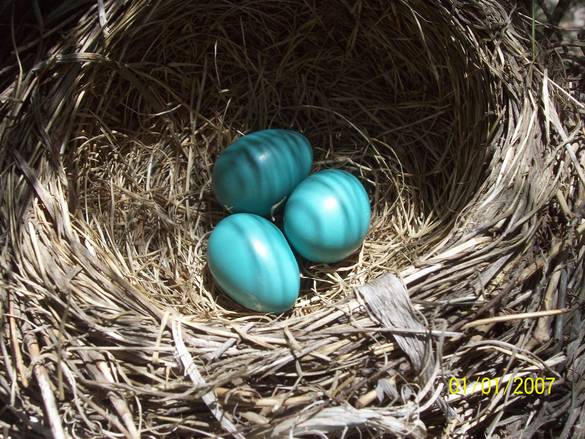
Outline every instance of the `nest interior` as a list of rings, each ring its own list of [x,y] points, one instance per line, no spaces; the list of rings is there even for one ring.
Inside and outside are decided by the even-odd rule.
[[[553,81],[563,70],[537,60],[525,17],[492,0],[458,7],[457,2],[386,1],[254,1],[237,2],[99,2],[94,6],[61,7],[47,18],[52,37],[14,45],[16,78],[3,89],[0,161],[4,191],[1,221],[8,231],[3,248],[3,398],[7,420],[20,420],[21,430],[43,435],[67,436],[231,434],[235,437],[356,432],[422,437],[447,427],[458,433],[549,428],[570,434],[579,417],[558,428],[563,406],[579,411],[584,401],[568,398],[583,367],[579,350],[585,331],[578,315],[582,300],[583,130],[573,117],[584,108]],[[206,266],[206,239],[216,223],[228,214],[215,202],[209,181],[217,155],[240,135],[269,127],[298,129],[308,137],[315,151],[315,170],[335,166],[351,171],[365,183],[372,205],[372,223],[362,250],[336,265],[303,264],[303,291],[294,309],[281,316],[253,314],[239,307],[216,289]],[[453,377],[508,377],[533,372],[563,380],[546,411],[535,395],[472,394],[468,401],[440,389]],[[55,37],[66,21],[67,32]]]
[[[334,266],[306,266],[303,296],[292,314],[307,313],[347,295],[353,286],[362,284],[385,271],[402,269],[446,237],[458,213],[470,200],[485,174],[489,128],[490,94],[472,48],[442,32],[425,37],[425,22],[406,4],[371,3],[365,13],[337,4],[308,5],[299,1],[274,5],[201,5],[185,8],[167,6],[151,11],[145,8],[117,20],[96,60],[77,79],[79,93],[84,93],[72,122],[72,139],[63,153],[71,211],[83,223],[84,234],[94,236],[99,227],[109,238],[96,237],[104,252],[119,249],[113,258],[126,267],[124,274],[142,286],[148,300],[163,307],[171,306],[185,314],[227,314],[235,306],[217,294],[206,268],[205,244],[209,231],[226,213],[214,202],[209,175],[217,154],[243,133],[270,127],[293,128],[304,132],[315,148],[316,169],[339,166],[355,173],[368,185],[373,209],[372,227],[362,253]],[[425,20],[442,20],[439,29],[448,30],[446,18],[434,13]]]

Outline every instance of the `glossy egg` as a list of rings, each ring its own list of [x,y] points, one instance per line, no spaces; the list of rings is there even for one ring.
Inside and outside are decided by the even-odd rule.
[[[212,176],[214,193],[218,201],[230,212],[244,212],[267,216],[280,204],[309,173],[312,167],[313,153],[309,141],[301,134],[295,131],[282,129],[268,129],[255,132],[242,137],[226,148],[220,155],[215,163]]]
[[[371,215],[370,204],[366,190],[358,179],[346,171],[335,169],[327,169],[311,175],[298,185],[287,201],[284,214],[284,231],[291,245],[305,258],[313,262],[330,263],[340,261],[359,249],[367,233]]]
[[[208,243],[208,264],[213,277],[222,290],[234,300],[245,307],[255,311],[279,313],[291,308],[298,296],[300,287],[300,273],[298,264],[292,251],[282,232],[268,220],[255,214],[240,213],[229,216],[220,221],[211,233]]]

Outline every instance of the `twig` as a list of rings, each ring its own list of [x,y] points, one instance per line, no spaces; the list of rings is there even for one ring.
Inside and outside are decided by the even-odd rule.
[[[464,324],[461,329],[464,330],[474,327],[494,323],[509,321],[537,318],[562,314],[569,312],[569,308],[564,308],[562,309],[553,310],[547,311],[542,311],[523,313],[502,316],[498,316],[490,318],[481,319]]]
[[[40,358],[40,350],[33,334],[27,332],[24,337],[32,362],[35,363],[33,370],[39,386],[52,433],[55,439],[64,439],[68,438],[63,428],[61,421],[61,417],[58,410],[55,397],[52,390],[50,381],[47,370],[42,364]]]
[[[178,357],[182,364],[186,373],[197,387],[203,387],[207,385],[205,381],[199,372],[194,362],[183,341],[181,330],[181,324],[176,316],[171,316],[172,331]],[[238,439],[244,439],[244,436],[240,434],[234,424],[227,418],[220,405],[213,391],[208,391],[202,398],[214,416],[220,423],[224,430],[231,434]]]

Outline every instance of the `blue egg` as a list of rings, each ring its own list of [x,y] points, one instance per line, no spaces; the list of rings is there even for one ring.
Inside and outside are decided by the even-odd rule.
[[[300,273],[298,264],[290,247],[280,229],[266,219],[255,214],[237,213],[224,218],[213,230],[208,242],[208,264],[213,277],[222,290],[234,300],[245,307],[255,311],[279,313],[291,308],[298,296],[300,287]]]
[[[298,185],[287,201],[284,214],[284,231],[291,245],[305,258],[313,262],[332,263],[342,260],[359,249],[367,233],[371,215],[370,204],[366,190],[358,179],[346,171],[335,169],[328,169],[313,174]]]
[[[309,173],[312,167],[313,153],[309,141],[301,134],[295,131],[282,129],[269,129],[255,132],[242,137],[228,147],[217,159],[213,169],[213,190],[218,201],[230,212],[244,212],[267,216],[279,205]]]

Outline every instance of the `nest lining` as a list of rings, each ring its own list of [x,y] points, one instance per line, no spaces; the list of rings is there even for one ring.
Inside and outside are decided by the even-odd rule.
[[[64,154],[70,197],[75,199],[86,235],[94,235],[97,227],[103,227],[111,240],[103,247],[120,249],[119,263],[129,266],[127,274],[144,287],[149,300],[163,308],[170,305],[184,314],[233,314],[234,304],[217,293],[206,267],[205,244],[209,231],[227,213],[214,201],[210,186],[210,173],[217,154],[243,133],[270,127],[283,127],[301,130],[315,146],[315,171],[324,167],[342,167],[359,176],[368,188],[373,208],[373,222],[362,252],[334,266],[305,266],[302,298],[292,315],[314,311],[351,293],[351,289],[386,271],[400,271],[447,236],[458,212],[464,207],[485,175],[490,109],[481,71],[474,65],[473,52],[440,35],[424,43],[416,14],[401,12],[408,5],[375,5],[360,22],[352,11],[322,8],[319,15],[302,3],[281,4],[275,11],[249,6],[158,10],[143,27],[136,13],[121,31],[113,27],[99,61],[85,69],[81,88],[86,92],[74,119],[74,140]],[[414,64],[406,55],[414,52],[423,59]],[[472,94],[475,99],[472,105],[466,101]],[[423,70],[418,63],[430,66]]]
[[[546,424],[558,419],[518,396],[506,407],[484,409],[485,397],[473,396],[474,413],[465,412],[465,401],[435,390],[451,376],[498,375],[529,370],[559,374],[578,345],[559,351],[550,340],[583,340],[577,314],[533,320],[530,313],[578,305],[583,274],[582,227],[579,214],[582,132],[556,110],[575,106],[529,57],[530,42],[499,3],[488,1],[460,8],[448,2],[358,2],[352,7],[336,2],[168,3],[153,5],[138,0],[125,6],[110,1],[79,16],[77,23],[24,78],[6,89],[20,98],[3,105],[13,122],[1,125],[4,196],[1,217],[10,232],[4,308],[11,329],[2,340],[11,353],[6,375],[16,388],[18,410],[10,411],[32,430],[31,416],[43,416],[56,437],[65,429],[79,435],[195,434],[276,435],[343,432],[345,428],[422,438],[447,424],[459,434],[482,429],[507,431],[517,405],[525,409],[522,421]],[[268,127],[299,128],[315,148],[316,168],[342,167],[361,177],[373,203],[372,227],[360,254],[333,266],[304,264],[302,296],[294,310],[282,316],[258,315],[239,308],[214,287],[205,263],[205,241],[213,226],[226,215],[211,194],[210,173],[216,155],[241,134]],[[494,315],[528,313],[522,326],[480,320],[492,311]],[[34,380],[42,392],[37,402],[29,398]],[[568,400],[559,394],[550,399],[560,407]],[[12,155],[6,146],[21,145]]]

